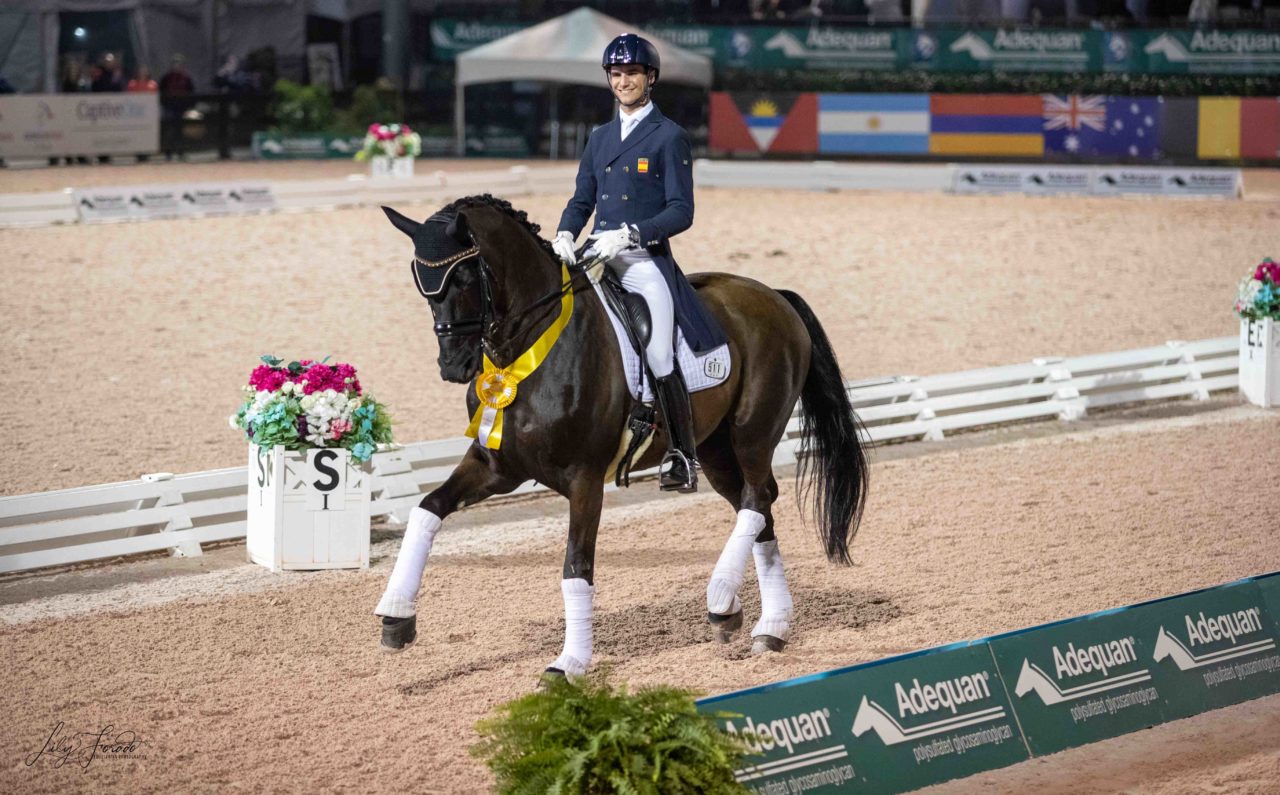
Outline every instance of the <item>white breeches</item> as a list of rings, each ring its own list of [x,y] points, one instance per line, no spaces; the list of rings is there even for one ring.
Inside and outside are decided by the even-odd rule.
[[[633,249],[621,253],[608,264],[620,278],[623,286],[628,292],[640,294],[645,300],[650,313],[652,332],[646,350],[646,361],[656,377],[665,377],[672,372],[674,365],[673,341],[674,323],[673,301],[669,287],[660,270],[647,251],[643,249]]]

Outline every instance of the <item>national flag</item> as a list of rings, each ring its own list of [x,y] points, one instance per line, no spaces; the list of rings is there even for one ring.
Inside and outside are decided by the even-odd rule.
[[[1099,132],[1105,131],[1106,97],[1101,95],[1079,96],[1073,95],[1062,97],[1051,95],[1043,95],[1044,130],[1048,131],[1061,129],[1076,130],[1087,128]]]
[[[1274,97],[1241,98],[1240,145],[1240,155],[1245,158],[1274,160],[1280,157],[1280,98]]]
[[[820,94],[818,100],[818,134],[819,152],[826,154],[923,154],[929,152],[929,98],[927,94]]]
[[[1241,121],[1241,105],[1239,97],[1200,97],[1197,130],[1197,156],[1202,160],[1217,159],[1238,159],[1240,155]]]
[[[930,123],[929,152],[933,154],[954,155],[991,155],[1042,156],[1044,151],[1044,137],[1042,129],[1043,102],[1039,96],[1002,95],[932,94],[930,98]]]
[[[1194,97],[1176,97],[1158,100],[1160,112],[1158,127],[1159,131],[1159,146],[1163,155],[1178,158],[1195,158],[1198,154],[1197,142],[1198,132],[1199,100]]]
[[[1161,156],[1160,122],[1161,118],[1159,98],[1107,96],[1083,97],[1065,97],[1045,95],[1043,116],[1045,151],[1077,156],[1136,159],[1155,159]],[[1060,124],[1064,116],[1075,116],[1075,127],[1068,118],[1067,124]]]
[[[817,94],[743,93],[712,92],[709,143],[712,149],[733,152],[814,154],[817,150]]]

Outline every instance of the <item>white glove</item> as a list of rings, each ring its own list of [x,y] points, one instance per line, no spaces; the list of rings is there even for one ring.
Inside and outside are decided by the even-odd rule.
[[[629,228],[625,226],[621,229],[598,232],[590,236],[597,256],[605,260],[611,260],[620,253],[634,246],[631,240],[631,233]]]
[[[554,250],[559,257],[570,265],[575,265],[577,260],[575,250],[575,237],[569,231],[559,231],[552,242],[552,246]]]

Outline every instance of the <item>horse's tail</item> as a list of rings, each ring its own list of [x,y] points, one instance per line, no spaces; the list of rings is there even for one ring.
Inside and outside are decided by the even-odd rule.
[[[866,431],[851,406],[834,352],[822,326],[807,303],[793,291],[778,290],[800,316],[811,338],[812,350],[809,368],[801,395],[803,426],[797,473],[798,492],[802,500],[812,496],[813,508],[827,556],[833,562],[850,564],[849,544],[856,532],[862,516],[869,484],[869,467],[862,440]]]

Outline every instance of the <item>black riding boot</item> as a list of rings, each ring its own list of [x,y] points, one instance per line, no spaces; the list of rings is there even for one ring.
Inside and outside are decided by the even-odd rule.
[[[667,428],[669,447],[663,461],[660,479],[660,489],[666,491],[693,492],[697,490],[697,463],[695,455],[696,444],[694,435],[689,395],[678,366],[672,373],[665,377],[655,379],[655,393]]]

